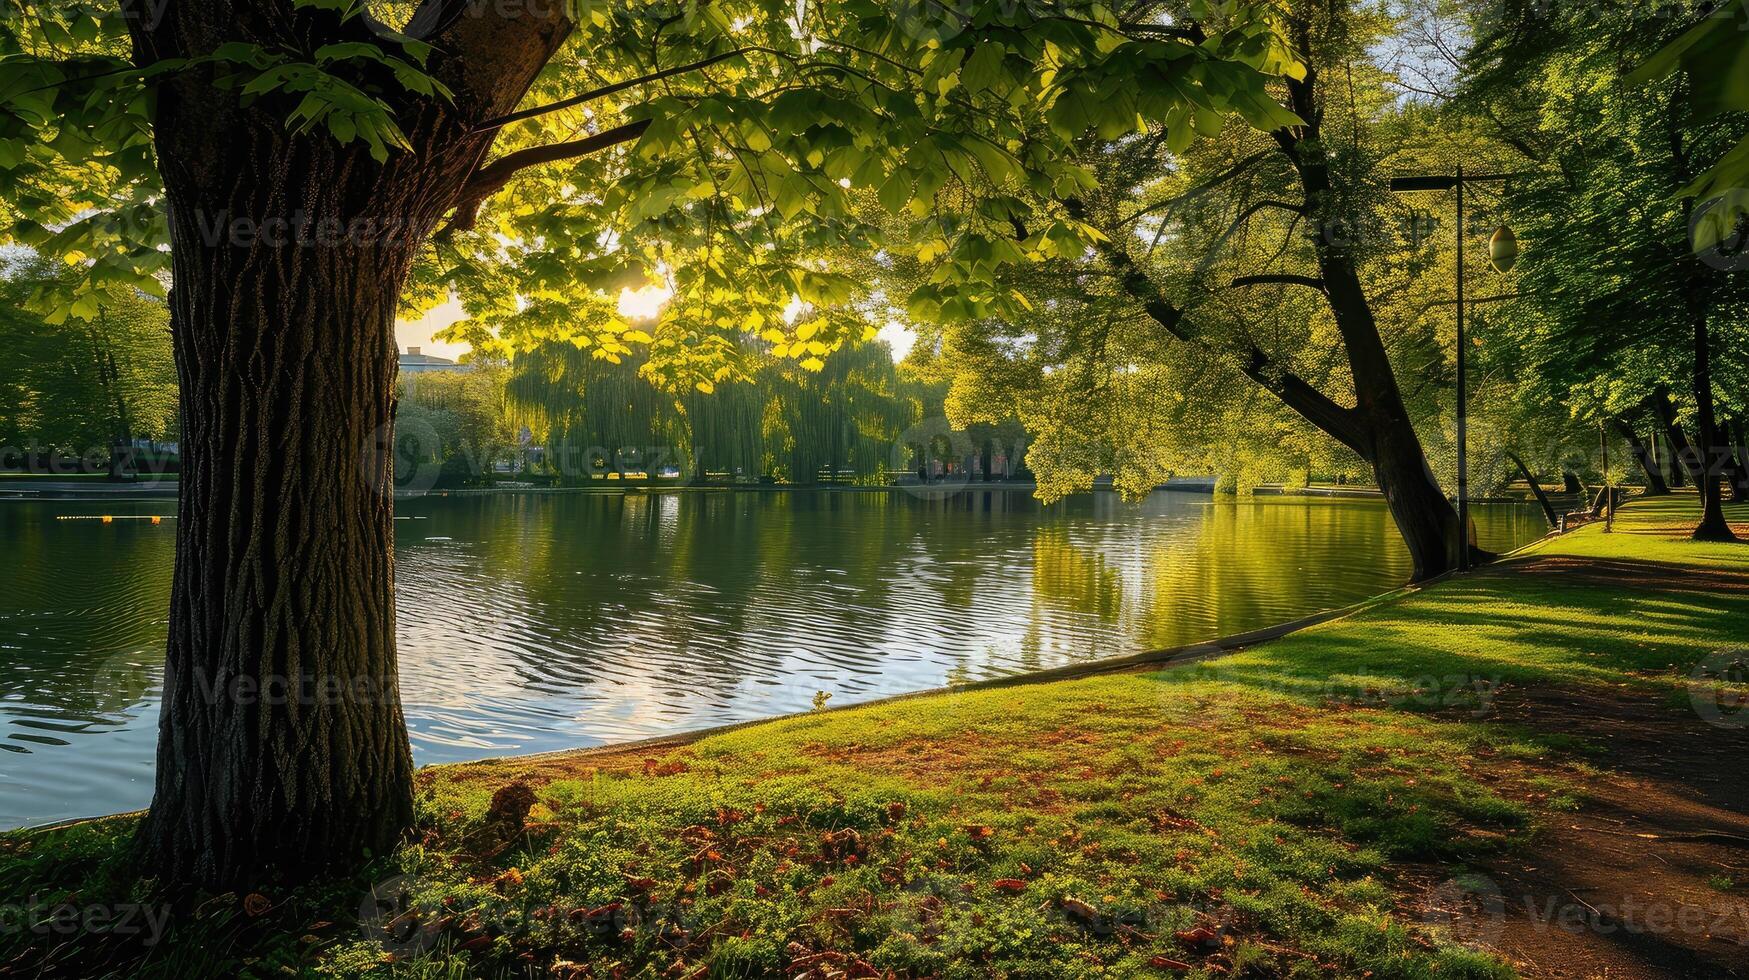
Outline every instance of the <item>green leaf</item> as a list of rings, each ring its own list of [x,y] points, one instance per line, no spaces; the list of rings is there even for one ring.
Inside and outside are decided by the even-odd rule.
[[[1007,74],[1004,68],[1006,48],[998,42],[986,42],[975,47],[960,72],[960,82],[969,92],[978,93],[995,87],[1006,79]]]
[[[912,199],[915,185],[913,178],[907,171],[900,169],[893,172],[882,184],[877,193],[881,205],[888,211],[896,215],[902,214]]]

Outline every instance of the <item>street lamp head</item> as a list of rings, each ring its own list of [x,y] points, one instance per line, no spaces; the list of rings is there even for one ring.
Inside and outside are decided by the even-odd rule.
[[[1502,225],[1494,233],[1489,242],[1489,249],[1491,265],[1498,273],[1506,273],[1513,269],[1519,257],[1519,246],[1515,234],[1509,227]]]

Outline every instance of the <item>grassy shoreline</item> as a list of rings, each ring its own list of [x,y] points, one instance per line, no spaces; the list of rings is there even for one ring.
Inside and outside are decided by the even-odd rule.
[[[1605,761],[1585,740],[1501,716],[1496,703],[1524,690],[1621,689],[1674,709],[1685,703],[1689,671],[1730,637],[1749,636],[1749,596],[1669,584],[1749,581],[1749,547],[1693,545],[1674,534],[1694,503],[1681,497],[1627,507],[1613,537],[1594,526],[1535,546],[1519,561],[1378,603],[1279,640],[1188,666],[941,694],[761,723],[678,745],[637,747],[424,769],[419,776],[422,839],[350,876],[302,888],[184,900],[173,909],[125,869],[129,817],[0,836],[0,893],[36,897],[36,918],[0,934],[1,975],[659,977],[1512,976],[1512,969],[1412,899],[1427,878],[1460,882],[1474,868],[1532,846],[1551,824],[1586,805],[1586,776]],[[54,909],[118,908],[129,902],[166,911],[161,935],[32,931]]]

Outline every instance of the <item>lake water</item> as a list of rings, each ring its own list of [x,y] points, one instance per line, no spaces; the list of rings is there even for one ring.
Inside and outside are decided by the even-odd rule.
[[[1410,574],[1407,557],[1381,501],[1290,498],[1238,500],[1164,491],[1134,505],[1102,492],[1046,507],[1021,494],[974,490],[936,501],[901,493],[779,492],[455,496],[402,501],[397,524],[399,645],[404,703],[416,761],[437,763],[622,741],[807,709],[822,690],[838,705],[955,682],[1192,643],[1339,607],[1399,586]],[[174,522],[65,520],[86,515],[174,515],[174,502],[0,502],[0,828],[144,807],[149,801],[173,546]],[[1483,546],[1506,550],[1546,530],[1534,507],[1478,507]]]

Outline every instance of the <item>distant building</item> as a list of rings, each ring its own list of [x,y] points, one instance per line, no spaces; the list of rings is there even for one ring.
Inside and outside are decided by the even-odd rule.
[[[423,354],[421,347],[409,347],[406,353],[400,355],[398,360],[400,373],[404,375],[462,370],[470,370],[469,366],[458,364],[455,360]]]

